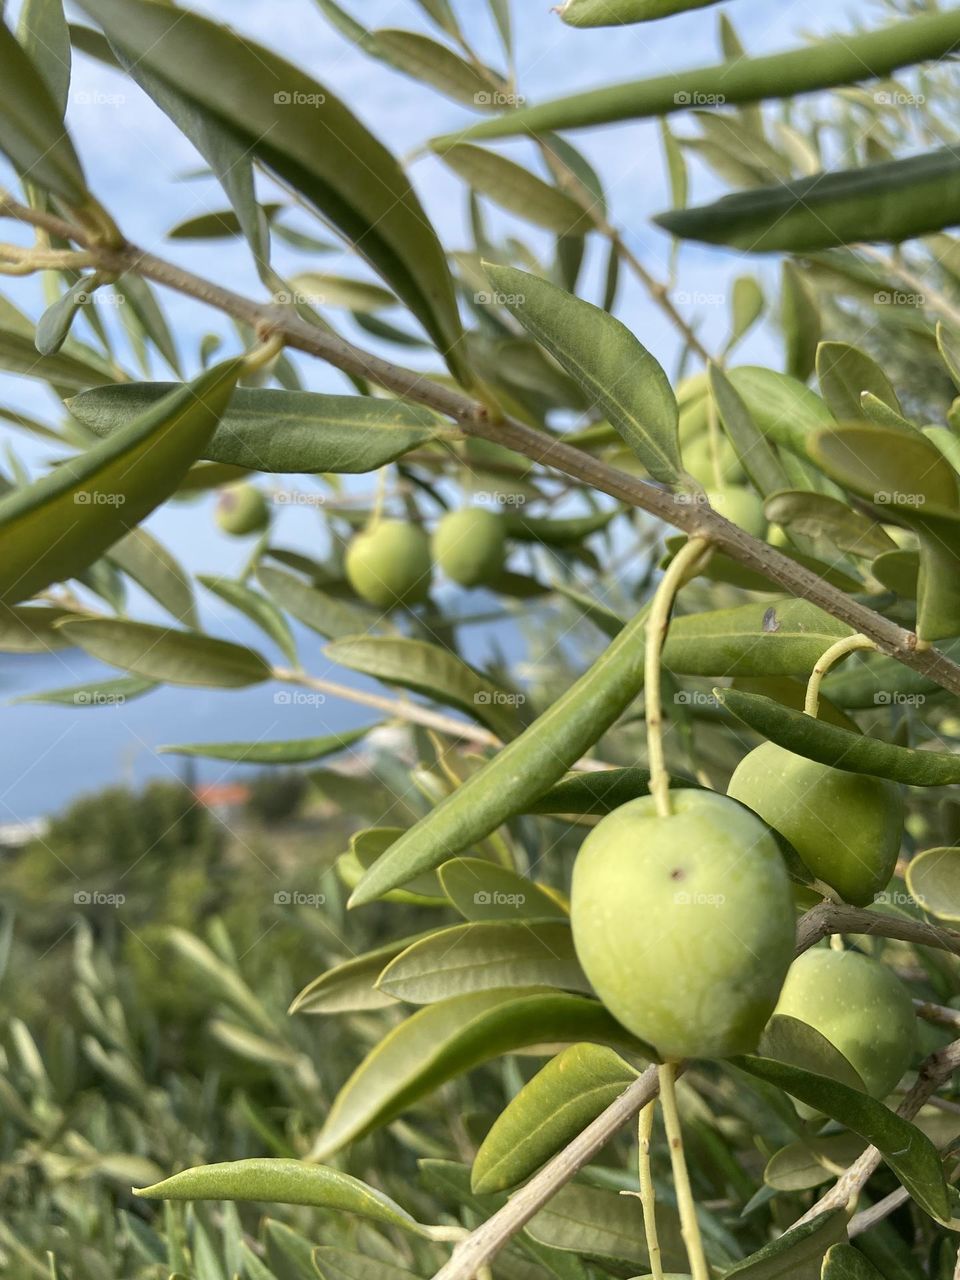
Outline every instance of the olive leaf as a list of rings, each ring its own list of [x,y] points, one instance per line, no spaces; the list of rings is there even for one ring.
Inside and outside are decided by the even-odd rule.
[[[727,377],[744,402],[754,422],[773,443],[788,449],[807,459],[807,445],[812,433],[834,424],[834,419],[827,405],[815,392],[792,376],[757,366],[738,366],[727,371]]]
[[[741,1057],[733,1059],[737,1066],[836,1120],[877,1148],[913,1199],[935,1219],[941,1220],[949,1216],[949,1204],[940,1157],[932,1142],[916,1127],[864,1093],[822,1076],[762,1057]]]
[[[576,27],[590,27],[611,26],[650,21],[674,14],[713,5],[719,0],[568,0],[558,9],[563,22]]]
[[[194,629],[198,627],[195,601],[190,579],[169,551],[144,529],[137,527],[112,546],[106,557],[108,561],[136,582],[177,620]]]
[[[543,104],[521,108],[473,126],[448,139],[458,141],[533,134],[664,115],[685,110],[695,101],[717,101],[732,106],[777,99],[886,76],[899,68],[928,60],[937,61],[954,50],[960,38],[960,18],[955,9],[890,23],[879,29],[854,35],[846,34],[793,50],[757,58],[739,58],[731,62],[593,90]]]
[[[478,1194],[509,1190],[521,1183],[591,1123],[637,1077],[637,1071],[609,1047],[592,1044],[575,1044],[562,1051],[537,1073],[503,1109],[477,1151],[472,1168],[471,1187]]]
[[[354,636],[339,638],[326,646],[324,652],[332,661],[390,684],[395,684],[429,698],[455,707],[489,727],[502,738],[515,736],[517,724],[514,704],[518,695],[511,695],[477,672],[452,652],[430,642],[406,638]]]
[[[675,674],[710,676],[808,675],[818,659],[836,640],[852,634],[851,629],[807,601],[792,599],[779,599],[770,603],[750,604],[678,617],[672,622],[663,653],[664,666]]]
[[[292,473],[356,473],[373,471],[412,450],[429,444],[441,434],[444,424],[431,411],[395,400],[358,396],[344,396],[275,389],[237,388],[224,411],[219,426],[200,454],[208,460],[265,472]],[[176,384],[160,383],[127,383],[86,391],[67,402],[71,413],[99,436],[108,437],[157,403]]]
[[[277,1158],[252,1158],[189,1168],[151,1186],[134,1189],[136,1194],[148,1199],[256,1201],[303,1205],[349,1212],[371,1220],[417,1234],[426,1234],[426,1230],[404,1210],[382,1193],[346,1173],[297,1160]]]
[[[0,136],[3,150],[18,173],[75,208],[81,208],[91,200],[79,160],[63,124],[62,112],[46,80],[28,53],[0,19]]]
[[[527,812],[539,814],[587,815],[603,816],[631,800],[648,794],[649,771],[634,767],[623,767],[573,773],[556,784],[528,806]],[[688,779],[671,779],[671,785],[686,787],[698,785]]]
[[[822,1260],[829,1247],[846,1240],[846,1215],[841,1209],[820,1214],[803,1225],[792,1228],[725,1272],[725,1277],[734,1277],[738,1280],[820,1280]]]
[[[515,541],[537,542],[554,547],[575,547],[592,534],[607,529],[612,522],[624,510],[618,506],[585,516],[558,518],[532,516],[509,511],[504,514],[503,518],[508,536]]]
[[[368,734],[375,727],[373,725],[316,738],[280,741],[218,742],[168,745],[161,745],[156,749],[162,753],[263,765],[287,765],[314,762],[345,750]]]
[[[950,148],[856,169],[820,173],[787,182],[728,195],[708,205],[662,213],[653,220],[678,238],[734,247],[743,251],[809,253],[844,244],[867,242],[898,243],[954,225],[960,220],[960,161]]]
[[[867,417],[862,408],[862,397],[864,392],[870,393],[886,406],[899,414],[900,406],[895,390],[883,370],[867,355],[850,344],[834,341],[821,343],[817,349],[816,370],[821,392],[833,415],[839,420],[854,420]]]
[[[642,1051],[642,1047],[597,1002],[581,996],[538,990],[481,991],[440,1001],[423,1008],[389,1032],[353,1073],[336,1097],[310,1158],[320,1160],[393,1118],[448,1079],[497,1056],[523,1047],[559,1041],[589,1039]]]
[[[569,913],[556,891],[520,875],[515,871],[480,858],[460,857],[444,863],[437,869],[439,881],[451,904],[467,921],[514,920],[520,919],[568,921]]]
[[[884,1280],[882,1273],[856,1248],[849,1244],[839,1243],[831,1247],[824,1257],[820,1280]]]
[[[714,695],[720,705],[766,738],[796,754],[842,770],[886,778],[915,786],[940,786],[960,782],[960,756],[951,753],[914,750],[899,746],[828,723],[787,707],[765,696],[727,688],[714,690]]]
[[[679,449],[677,401],[662,367],[622,323],[606,312],[529,273],[511,267],[485,264],[486,273],[507,307],[587,392],[654,478],[669,485],[677,481],[682,473]]]
[[[642,1217],[634,1200],[615,1191],[577,1183],[568,1183],[528,1223],[527,1230],[534,1240],[550,1247],[595,1259],[622,1273],[630,1266],[631,1271],[650,1265]],[[657,1206],[657,1223],[664,1267],[674,1270],[687,1264],[676,1211],[662,1203]]]
[[[313,1264],[321,1280],[418,1280],[417,1274],[379,1258],[375,1258],[334,1246],[319,1246],[313,1250]],[[256,1276],[251,1273],[251,1280],[257,1280]]]
[[[895,550],[896,544],[879,523],[838,499],[822,494],[787,489],[770,495],[765,502],[765,512],[769,520],[812,539],[827,538],[841,550],[863,557],[876,557]]]
[[[571,197],[505,157],[470,144],[459,144],[439,150],[442,161],[476,192],[499,206],[533,224],[563,236],[582,234],[592,228],[593,223],[587,211]]]
[[[152,691],[158,684],[154,681],[140,677],[130,676],[115,679],[81,684],[19,697],[15,701],[19,703],[38,703],[71,707],[89,707],[122,705]]]
[[[92,656],[150,680],[174,684],[234,688],[262,682],[270,678],[271,669],[261,656],[249,648],[197,633],[173,630],[150,624],[122,620],[81,618],[65,620],[58,625],[69,641],[78,645]]]
[[[71,56],[69,32],[60,0],[26,0],[20,9],[17,31],[19,42],[43,78],[62,119],[65,113],[69,90],[71,67]]]
[[[257,571],[257,580],[278,605],[307,626],[326,638],[352,637],[377,626],[380,620],[377,613],[351,601],[343,600],[301,580],[291,573],[261,565]]]
[[[23,599],[51,584],[74,576],[133,528],[175,489],[210,437],[240,371],[240,361],[232,360],[213,368],[159,401],[114,436],[69,459],[41,479],[0,499],[0,599],[11,602]]]
[[[757,427],[744,401],[719,366],[711,363],[709,370],[710,389],[714,398],[721,423],[734,448],[744,470],[762,495],[766,495],[789,486],[789,480],[774,450],[763,433]]]
[[[458,353],[462,332],[452,283],[443,250],[410,183],[394,157],[327,88],[270,51],[197,14],[139,0],[84,0],[82,7],[100,22],[110,40],[126,57],[193,104],[201,115],[209,115],[249,149],[251,155],[304,196],[318,211],[335,223],[417,316],[453,370],[462,379],[468,378]],[[322,132],[324,145],[314,143]]]
[[[66,647],[70,642],[57,628],[57,623],[70,616],[69,611],[54,607],[25,605],[11,607],[0,604],[0,653],[38,653],[49,652]]]
[[[495,989],[545,987],[592,994],[592,990],[576,959],[569,922],[528,920],[476,921],[439,930],[412,945],[385,966],[377,982],[378,988],[397,999],[416,1004],[431,1004],[450,997]]]
[[[208,575],[198,574],[196,579],[204,586],[255,623],[281,650],[292,663],[297,664],[296,646],[290,626],[285,616],[270,599],[251,589],[245,582]]]
[[[780,304],[780,319],[786,351],[786,373],[804,383],[815,368],[817,350],[820,343],[822,327],[820,310],[815,296],[797,265],[788,259],[782,265]]]
[[[322,974],[301,990],[290,1005],[288,1013],[329,1014],[345,1012],[357,1012],[388,1007],[396,1003],[395,999],[377,987],[376,980],[385,966],[398,955],[416,942],[433,935],[432,930],[407,938],[396,940],[344,962]]]

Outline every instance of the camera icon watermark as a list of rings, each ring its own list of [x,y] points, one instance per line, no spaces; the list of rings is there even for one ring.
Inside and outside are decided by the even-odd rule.
[[[507,893],[500,891],[479,890],[473,894],[473,903],[478,906],[504,906],[516,908],[523,906],[526,901],[526,895],[519,893]]]
[[[273,896],[274,904],[280,906],[305,906],[315,908],[323,907],[326,902],[326,895],[319,893],[307,893],[297,890],[277,890]]]

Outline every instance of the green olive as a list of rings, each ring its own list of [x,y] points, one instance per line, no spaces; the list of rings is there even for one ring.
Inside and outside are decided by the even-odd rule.
[[[442,518],[435,531],[432,544],[434,557],[441,570],[451,580],[465,587],[475,587],[491,581],[502,570],[505,557],[505,532],[503,520],[499,515],[481,508],[472,507],[450,513]]]
[[[718,467],[714,465],[712,444],[708,434],[700,434],[684,445],[682,450],[683,464],[686,471],[706,487],[716,484]],[[735,451],[726,437],[719,437],[718,446],[719,475],[723,483],[735,483],[743,478],[743,472]]]
[[[748,806],[792,844],[809,871],[848,902],[858,906],[868,905],[888,883],[895,867],[904,825],[903,804],[898,786],[891,781],[843,771],[806,759],[768,741],[749,753],[736,768],[727,793]]]
[[[380,608],[419,602],[426,598],[429,590],[432,564],[428,537],[417,525],[397,520],[382,520],[374,527],[355,536],[348,547],[345,559],[346,576],[353,589],[360,598]]]
[[[269,505],[260,489],[251,484],[241,483],[227,487],[220,492],[215,511],[216,522],[222,531],[234,536],[243,536],[263,531],[269,523],[270,513]]]
[[[719,514],[757,538],[766,538],[767,524],[762,500],[751,490],[744,487],[728,485],[720,489],[707,489],[707,496],[711,504]]]
[[[890,967],[861,953],[818,947],[803,954],[791,965],[774,1014],[792,1017],[810,1025],[838,1049],[862,1079],[867,1093],[876,1098],[884,1098],[895,1088],[909,1066],[917,1041],[916,1019],[909,994]]]
[[[626,803],[599,822],[580,848],[573,872],[571,915],[574,943],[582,967],[601,1000],[626,1028],[655,1048],[662,1058],[700,1057],[721,1058],[753,1050],[773,1009],[793,954],[795,920],[789,880],[774,837],[750,811],[709,790],[678,789],[671,792],[672,815],[659,816],[649,795]]]

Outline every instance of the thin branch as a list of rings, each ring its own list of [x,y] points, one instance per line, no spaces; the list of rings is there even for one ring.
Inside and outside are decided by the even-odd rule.
[[[941,926],[935,926],[923,921],[902,918],[852,906],[823,902],[805,914],[798,925],[798,953],[807,949],[823,938],[835,933],[852,933],[890,938],[947,951],[960,956],[960,932]]]
[[[0,196],[0,214],[37,226],[92,248],[99,266],[119,273],[132,272],[192,297],[252,326],[262,337],[279,332],[287,345],[326,361],[349,374],[371,380],[394,394],[424,405],[455,420],[466,434],[501,444],[543,466],[550,467],[655,516],[695,537],[704,537],[739,562],[763,574],[789,594],[811,602],[873,640],[879,649],[949,691],[960,695],[960,666],[935,649],[918,649],[916,635],[856,601],[783,553],[746,533],[705,504],[680,502],[670,493],[615,468],[538,430],[506,417],[498,417],[486,405],[421,373],[397,366],[270,304],[253,301],[127,243],[119,248],[93,248],[86,232],[45,211],[21,205],[8,196]]]

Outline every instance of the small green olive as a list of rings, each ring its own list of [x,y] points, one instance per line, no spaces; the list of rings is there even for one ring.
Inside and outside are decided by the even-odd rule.
[[[751,490],[745,487],[728,485],[720,489],[708,489],[707,496],[711,505],[721,515],[755,537],[764,539],[767,532],[767,523],[762,500]]]
[[[671,792],[672,815],[658,816],[651,796],[630,801],[604,818],[587,837],[575,861],[571,898],[571,920],[575,947],[582,967],[601,1000],[626,1028],[656,1049],[661,1058],[702,1057],[721,1058],[753,1050],[775,1004],[793,954],[795,919],[789,880],[774,837],[748,810],[709,790],[678,789]]]
[[[252,484],[240,483],[223,489],[219,494],[215,511],[216,522],[222,531],[233,536],[244,536],[264,530],[269,523],[270,507],[261,490]]]
[[[767,741],[748,754],[735,769],[727,793],[748,806],[791,843],[810,872],[849,903],[865,906],[888,884],[898,857],[904,822],[903,804],[897,785],[891,781],[843,771],[807,759]]]
[[[451,580],[465,587],[474,587],[490,582],[503,568],[506,548],[504,522],[498,514],[476,507],[470,507],[444,515],[434,533],[432,545],[434,557],[442,572]]]
[[[417,525],[397,520],[382,520],[373,528],[355,536],[347,549],[345,560],[346,576],[353,589],[360,598],[380,608],[389,608],[398,604],[414,604],[426,599],[430,586],[431,564],[429,541],[426,534]]]
[[[811,1026],[839,1050],[862,1079],[867,1093],[876,1098],[884,1098],[895,1088],[909,1066],[916,1045],[917,1033],[916,1020],[910,995],[890,967],[858,952],[818,947],[807,952],[792,963],[774,1013],[795,1018]]]

